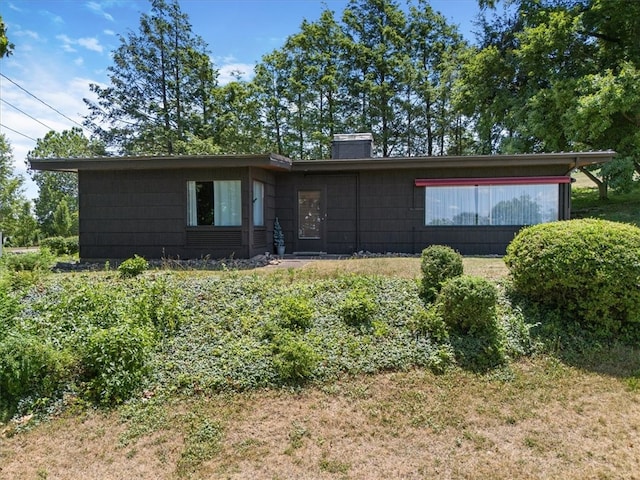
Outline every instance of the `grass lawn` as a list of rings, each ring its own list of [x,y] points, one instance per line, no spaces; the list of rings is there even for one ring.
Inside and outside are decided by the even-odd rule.
[[[297,391],[270,390],[261,392],[182,398],[125,406],[110,412],[87,410],[67,414],[21,434],[2,438],[0,449],[2,479],[75,478],[102,480],[131,478],[334,479],[464,478],[473,479],[578,479],[593,478],[634,479],[640,469],[640,378],[600,373],[562,363],[550,355],[518,361],[509,368],[483,376],[457,370],[439,376],[423,370],[360,376]]]
[[[633,190],[627,193],[623,193],[609,192],[609,198],[606,200],[599,200],[597,187],[583,174],[577,174],[577,180],[572,189],[572,218],[598,218],[632,224],[640,226],[640,187],[636,186]]]

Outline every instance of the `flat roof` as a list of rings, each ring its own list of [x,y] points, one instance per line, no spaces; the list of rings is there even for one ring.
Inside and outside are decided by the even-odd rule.
[[[245,155],[183,155],[161,156],[109,156],[77,158],[46,158],[42,159],[30,158],[29,161],[32,169],[39,170],[76,172],[80,170],[95,171],[128,170],[146,170],[198,168],[256,167],[270,170],[285,171],[291,170],[292,161],[284,156],[273,154],[249,154]]]
[[[288,172],[367,171],[374,170],[450,168],[485,168],[511,166],[566,166],[567,173],[576,168],[609,162],[616,154],[613,150],[593,152],[571,152],[501,155],[438,156],[420,157],[380,157],[353,159],[295,160],[276,154],[250,155],[184,155],[162,156],[112,156],[77,158],[62,158],[28,159],[33,170],[41,170],[76,172],[80,170],[105,171],[114,170],[148,170],[194,168],[217,168],[254,167],[277,171]]]
[[[616,154],[613,150],[594,152],[573,152],[497,155],[441,156],[417,157],[399,157],[347,159],[309,160],[293,161],[293,171],[310,172],[333,171],[338,170],[345,171],[368,170],[409,169],[422,168],[469,168],[478,167],[485,168],[511,166],[542,166],[546,165],[555,166],[567,165],[567,173],[575,168],[596,164],[609,162]]]

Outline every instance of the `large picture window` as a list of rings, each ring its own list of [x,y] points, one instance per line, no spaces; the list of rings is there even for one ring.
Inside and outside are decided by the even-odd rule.
[[[474,185],[469,181],[461,181],[457,185],[455,179],[439,181],[416,181],[416,185],[425,187],[425,225],[450,225],[454,226],[477,225],[530,225],[558,220],[559,216],[559,183],[565,183],[561,176],[553,181],[548,179],[543,183],[530,183],[535,180],[522,180],[520,184],[515,180],[509,183],[506,179],[496,180],[494,185],[488,180]]]
[[[188,226],[214,225],[219,226],[241,226],[242,221],[241,208],[241,180],[225,180],[223,181],[206,181],[202,182],[192,181],[187,182],[188,199],[187,208],[187,216]]]

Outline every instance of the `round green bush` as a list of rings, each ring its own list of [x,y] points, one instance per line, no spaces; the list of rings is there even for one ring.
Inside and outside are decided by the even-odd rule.
[[[372,294],[365,290],[360,288],[356,288],[348,293],[340,307],[339,315],[346,324],[357,327],[370,324],[371,320],[377,309],[376,303]]]
[[[274,307],[274,314],[277,318],[276,319],[277,324],[284,328],[291,330],[306,330],[312,326],[314,312],[308,300],[299,297],[291,296],[287,296],[279,298]]]
[[[57,236],[55,237],[51,237],[44,239],[40,242],[40,246],[48,248],[52,253],[59,256],[62,255],[72,255],[78,253],[79,249],[79,239],[77,236],[67,237]]]
[[[320,356],[309,343],[300,337],[290,334],[284,334],[275,339],[274,348],[274,366],[279,377],[284,383],[301,383],[311,378],[320,360]]]
[[[497,310],[498,293],[495,285],[483,278],[465,275],[446,280],[436,300],[436,311],[447,325],[452,334],[450,338],[457,362],[461,367],[475,371],[486,371],[506,362],[505,335],[498,321]]]
[[[134,277],[139,275],[150,267],[146,259],[135,254],[134,257],[124,260],[118,267],[119,274],[123,277]]]
[[[494,329],[497,321],[496,308],[498,296],[496,286],[484,278],[466,275],[462,275],[448,280],[444,283],[437,297],[436,306],[438,312],[451,330],[463,334],[486,333]]]
[[[420,289],[420,296],[427,302],[433,302],[441,288],[442,284],[447,280],[462,275],[463,271],[462,255],[450,247],[442,245],[431,245],[423,250],[421,256],[421,269],[422,275]]]
[[[630,322],[640,322],[640,228],[631,225],[596,219],[582,219],[541,224],[523,229],[509,245],[504,260],[510,271],[515,289],[534,301],[564,309],[578,321],[602,334],[613,335]]]

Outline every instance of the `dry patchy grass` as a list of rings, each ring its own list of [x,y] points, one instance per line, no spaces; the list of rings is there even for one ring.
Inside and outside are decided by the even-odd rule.
[[[509,369],[486,377],[458,371],[439,376],[420,370],[363,377],[294,392],[274,391],[178,401],[127,416],[89,412],[81,416],[58,418],[30,431],[0,440],[0,477],[15,479],[132,479],[224,478],[235,479],[397,479],[450,478],[533,479],[640,478],[640,391],[627,379],[584,371],[545,357],[519,362]],[[221,433],[210,439],[213,445],[194,443],[193,432],[204,425],[218,425]],[[141,428],[151,418],[162,418],[147,429]],[[197,454],[190,463],[189,452]]]
[[[381,258],[370,258],[339,260],[314,260],[301,267],[300,275],[307,275],[317,278],[328,278],[343,274],[376,275],[391,276],[399,278],[416,279],[420,277],[420,258],[416,257],[385,257]],[[508,270],[502,259],[497,257],[463,257],[463,263],[465,274],[481,276],[491,280],[500,280],[508,274]]]

